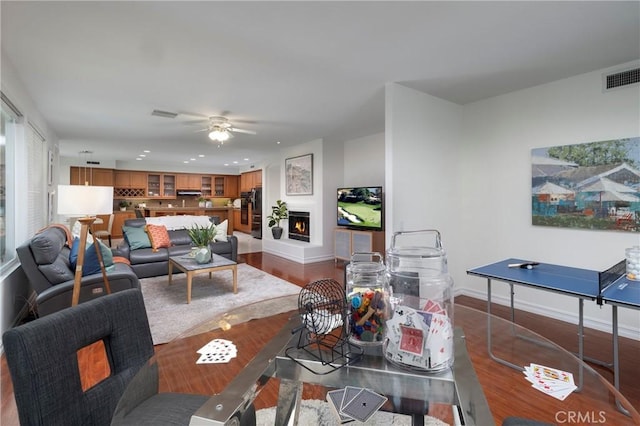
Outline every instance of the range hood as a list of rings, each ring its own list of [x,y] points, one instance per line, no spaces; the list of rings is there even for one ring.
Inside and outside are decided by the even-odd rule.
[[[197,196],[202,195],[201,191],[193,190],[177,190],[177,195],[180,196]]]

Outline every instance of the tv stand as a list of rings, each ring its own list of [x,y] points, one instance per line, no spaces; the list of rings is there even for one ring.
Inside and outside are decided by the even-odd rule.
[[[350,261],[352,253],[357,252],[377,252],[384,256],[385,252],[385,236],[384,231],[376,231],[354,230],[346,228],[335,228],[334,233],[334,255],[336,262],[338,259]]]

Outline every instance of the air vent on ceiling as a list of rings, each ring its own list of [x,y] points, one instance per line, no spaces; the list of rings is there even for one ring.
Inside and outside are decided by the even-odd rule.
[[[611,74],[605,75],[604,82],[605,88],[604,86],[605,91],[614,89],[634,84],[640,83],[640,68],[633,69],[622,71]]]
[[[151,115],[156,116],[167,118],[174,118],[179,114],[175,113],[166,111],[158,110],[153,110],[151,114]]]

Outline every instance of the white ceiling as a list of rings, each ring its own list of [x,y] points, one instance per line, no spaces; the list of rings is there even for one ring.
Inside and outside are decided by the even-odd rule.
[[[640,2],[265,2],[160,2],[19,2],[0,1],[2,48],[59,140],[61,155],[75,157],[83,150],[93,151],[93,161],[130,161],[145,148],[152,151],[144,161],[177,165],[202,153],[207,156],[196,161],[197,166],[217,167],[225,163],[257,163],[277,149],[321,138],[331,141],[344,141],[384,131],[384,84],[394,81],[461,105],[640,58]],[[184,123],[193,117],[183,114],[174,119],[150,116],[153,109],[209,115],[226,114],[237,127],[257,131],[257,136],[238,135],[219,149],[198,128]]]

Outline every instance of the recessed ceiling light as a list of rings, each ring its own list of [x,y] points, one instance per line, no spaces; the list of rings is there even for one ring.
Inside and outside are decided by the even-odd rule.
[[[244,158],[244,161],[249,161],[249,158]]]
[[[282,142],[278,141],[275,143],[279,144]]]
[[[136,158],[137,161],[141,161],[143,159],[139,157]]]
[[[196,161],[196,159],[194,158],[190,158],[190,161]]]
[[[145,150],[142,152],[146,153],[150,153],[152,151],[148,150]]]
[[[227,163],[225,163],[224,166],[229,166],[229,164]]]
[[[138,156],[143,158],[147,156],[144,154],[141,154]]]
[[[200,159],[201,158],[204,158],[206,156],[202,154],[199,154]]]
[[[188,160],[184,160],[183,163],[187,164],[190,162]]]
[[[238,161],[233,161],[234,164],[238,164]]]

